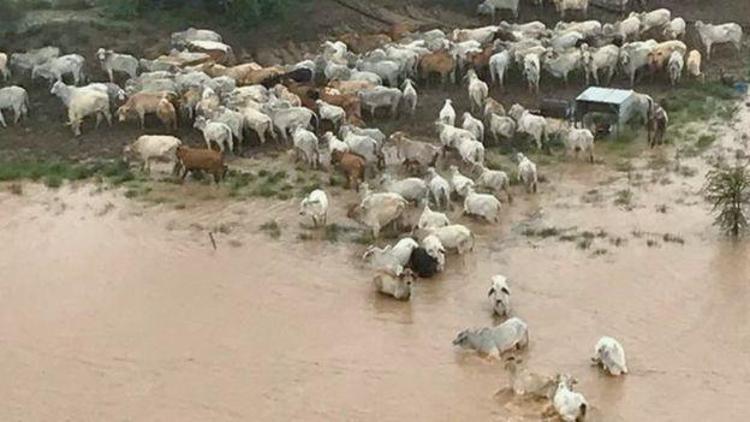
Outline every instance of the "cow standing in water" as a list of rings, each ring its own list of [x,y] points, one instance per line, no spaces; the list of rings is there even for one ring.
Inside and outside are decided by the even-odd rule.
[[[654,104],[649,117],[648,126],[648,137],[649,145],[652,149],[656,145],[662,145],[668,122],[668,115],[661,105],[657,104]]]

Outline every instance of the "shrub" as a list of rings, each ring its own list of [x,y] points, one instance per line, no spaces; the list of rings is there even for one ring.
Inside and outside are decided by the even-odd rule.
[[[716,215],[714,224],[718,226],[727,234],[733,237],[739,237],[748,227],[748,209],[750,205],[750,172],[748,172],[747,165],[738,164],[731,167],[716,166],[706,176],[707,181],[704,190],[706,200],[713,205],[712,212]]]

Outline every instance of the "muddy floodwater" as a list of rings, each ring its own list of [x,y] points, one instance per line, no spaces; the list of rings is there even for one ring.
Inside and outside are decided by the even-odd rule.
[[[436,279],[418,283],[411,302],[399,303],[376,295],[370,286],[371,273],[357,259],[365,247],[345,241],[301,240],[296,201],[202,202],[183,209],[130,201],[117,191],[101,191],[94,185],[74,185],[51,191],[36,185],[25,185],[23,195],[0,192],[0,418],[7,421],[230,421],[385,421],[540,420],[539,407],[494,395],[509,382],[502,365],[453,348],[451,341],[460,329],[494,324],[486,298],[490,275],[501,273],[510,277],[515,313],[529,323],[532,344],[522,355],[533,371],[573,373],[592,407],[590,421],[735,421],[747,419],[750,387],[750,245],[721,240],[698,193],[706,167],[701,157],[681,160],[696,173],[683,175],[670,167],[653,169],[647,164],[668,151],[643,151],[631,173],[573,161],[547,167],[539,196],[530,197],[518,191],[513,206],[503,212],[503,222],[493,227],[461,219],[478,234],[474,252],[463,257],[450,256],[446,272]],[[602,334],[617,337],[627,350],[630,375],[615,380],[588,365],[594,343]],[[345,194],[333,198],[331,221],[345,222],[344,205],[353,198]],[[282,224],[281,238],[273,239],[257,228],[272,217]],[[560,233],[550,237],[531,235],[528,228],[557,227]],[[633,192],[628,207],[616,200],[625,186]],[[215,231],[216,251],[207,232]]]

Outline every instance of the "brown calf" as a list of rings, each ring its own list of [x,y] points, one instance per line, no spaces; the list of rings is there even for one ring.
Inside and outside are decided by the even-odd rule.
[[[354,153],[335,150],[331,155],[331,164],[337,164],[346,177],[347,179],[346,188],[351,188],[353,184],[356,191],[359,191],[359,183],[364,182],[365,176],[366,160],[361,156]]]
[[[185,178],[188,172],[203,171],[213,174],[216,183],[223,179],[227,171],[227,167],[224,163],[224,158],[221,152],[208,149],[202,149],[179,146],[176,150],[176,155],[178,160],[174,170],[175,175],[179,170],[181,166],[184,170],[181,179]]]

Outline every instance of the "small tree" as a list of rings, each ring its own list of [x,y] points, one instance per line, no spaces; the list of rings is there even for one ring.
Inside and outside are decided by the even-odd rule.
[[[748,209],[750,205],[750,173],[746,164],[737,164],[730,167],[726,167],[719,165],[715,166],[706,176],[707,182],[704,190],[706,200],[712,204],[712,213],[716,214],[714,224],[720,227],[725,233],[734,237],[738,237],[748,228]]]

